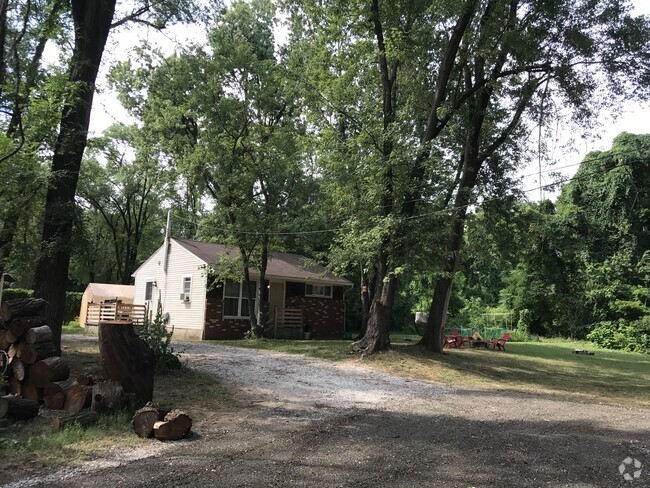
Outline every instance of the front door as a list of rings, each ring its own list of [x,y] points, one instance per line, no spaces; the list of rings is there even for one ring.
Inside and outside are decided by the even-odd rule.
[[[269,310],[270,316],[273,321],[276,317],[281,320],[283,313],[284,308],[285,286],[284,282],[269,282]]]

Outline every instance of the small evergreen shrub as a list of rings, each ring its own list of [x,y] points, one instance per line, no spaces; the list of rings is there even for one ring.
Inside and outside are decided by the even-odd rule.
[[[174,352],[171,342],[173,331],[166,328],[161,302],[159,300],[156,315],[150,320],[148,312],[143,325],[135,327],[136,332],[140,338],[144,340],[152,350],[154,354],[155,364],[157,372],[163,372],[166,370],[176,370],[181,368],[181,364],[179,354]]]

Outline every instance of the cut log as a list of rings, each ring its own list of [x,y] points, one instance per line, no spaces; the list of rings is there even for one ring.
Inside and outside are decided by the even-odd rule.
[[[154,424],[154,436],[160,440],[177,440],[187,436],[190,431],[192,424],[191,418],[184,412],[180,410],[173,410],[165,416],[164,421],[159,421]]]
[[[13,376],[19,381],[24,381],[26,374],[25,366],[21,360],[17,358],[14,358],[11,364],[11,367],[13,372]]]
[[[87,427],[94,424],[98,420],[99,416],[97,412],[93,411],[88,411],[70,415],[53,418],[53,424],[54,428],[58,430],[63,428],[68,425],[77,424],[83,427]]]
[[[10,395],[2,397],[8,401],[7,417],[19,420],[27,420],[37,416],[40,408],[37,402],[16,396]]]
[[[161,420],[160,412],[156,407],[150,404],[136,411],[132,420],[132,426],[133,430],[139,437],[146,438],[153,436],[153,428],[155,423]]]
[[[33,384],[38,387],[44,387],[52,382],[66,380],[70,374],[68,366],[60,357],[56,356],[55,357],[51,357],[35,362],[30,368],[30,378]]]
[[[6,323],[13,319],[20,317],[27,317],[42,316],[47,303],[45,300],[36,298],[20,298],[1,302],[0,311],[0,318]]]
[[[8,401],[5,397],[0,397],[0,419],[4,418],[5,417],[8,410]]]
[[[79,385],[86,386],[92,386],[97,381],[92,376],[84,374],[82,374],[77,376],[76,381]]]
[[[13,334],[10,330],[6,330],[5,333],[5,339],[8,343],[12,344],[18,342],[20,338],[20,337]]]
[[[65,397],[64,409],[70,413],[77,413],[83,410],[83,409],[91,406],[92,398],[92,387],[76,384],[67,391]]]
[[[14,376],[9,379],[9,392],[13,395],[23,396],[22,395],[22,382],[19,380]]]
[[[43,401],[43,388],[39,388],[34,385],[31,381],[27,380],[27,381],[23,382],[21,388],[21,396],[26,399],[40,403]]]
[[[65,403],[66,394],[75,383],[72,379],[59,382],[52,382],[44,387],[44,400],[46,408],[53,410],[63,410]]]
[[[56,354],[53,342],[51,341],[39,342],[30,345],[26,342],[21,342],[17,354],[25,364],[34,364],[35,362],[55,356]]]
[[[8,357],[11,363],[14,357],[17,357],[18,351],[18,345],[13,343],[11,343],[9,348],[7,352]]]
[[[24,334],[24,341],[29,344],[41,343],[47,341],[51,343],[52,341],[52,331],[49,326],[45,325],[40,326],[27,329]]]
[[[6,335],[8,331],[3,329],[4,330],[0,330],[0,350],[7,351],[10,345],[10,344],[6,337]]]
[[[20,317],[15,319],[14,319],[9,322],[8,330],[16,337],[20,337],[26,334],[30,329],[45,325],[46,321],[45,317]]]
[[[92,399],[91,410],[99,412],[107,412],[121,410],[124,406],[124,400],[125,392],[120,382],[108,380],[97,383],[92,388]]]
[[[99,346],[102,365],[103,378],[117,381],[122,384],[124,391],[135,395],[137,401],[135,406],[143,405],[152,400],[154,380],[154,359],[153,352],[147,344],[137,336],[131,322],[121,321],[123,322],[99,322]]]

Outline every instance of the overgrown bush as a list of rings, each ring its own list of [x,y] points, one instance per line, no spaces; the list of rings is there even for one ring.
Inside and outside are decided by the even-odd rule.
[[[173,331],[166,328],[165,321],[162,310],[162,305],[159,300],[156,315],[150,320],[148,312],[143,325],[135,327],[136,333],[147,343],[154,353],[155,364],[157,372],[163,372],[168,369],[175,370],[180,369],[181,365],[179,354],[174,352],[171,342]]]
[[[638,320],[628,323],[622,320],[616,321],[605,321],[598,323],[596,327],[589,333],[588,339],[602,347],[610,349],[619,349],[636,352],[650,353],[650,316],[646,316]]]

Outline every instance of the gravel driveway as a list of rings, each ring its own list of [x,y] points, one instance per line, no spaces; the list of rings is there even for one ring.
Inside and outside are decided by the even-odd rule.
[[[57,487],[149,486],[236,487],[312,486],[325,487],[608,487],[650,487],[650,411],[572,402],[549,397],[478,389],[455,389],[376,372],[357,364],[337,364],[286,354],[200,343],[187,343],[176,347],[191,366],[214,374],[233,392],[235,406],[208,419],[195,419],[194,437],[175,443],[153,442],[143,449],[107,453],[79,468],[66,468],[44,476],[0,486],[14,488],[30,486]],[[618,466],[628,457],[642,462],[640,477],[626,482],[623,474],[635,472],[634,463],[621,474]]]

